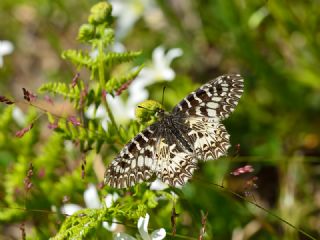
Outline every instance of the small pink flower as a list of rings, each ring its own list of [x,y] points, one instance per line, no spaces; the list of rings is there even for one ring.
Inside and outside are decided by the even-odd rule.
[[[45,101],[46,101],[52,105],[54,105],[54,103],[51,97],[47,95],[44,96]]]
[[[36,100],[37,96],[30,91],[26,90],[28,89],[22,88],[24,96],[24,99],[29,102],[31,102],[35,100]]]
[[[246,166],[242,167],[236,169],[230,173],[231,175],[236,176],[246,173],[250,173],[254,171],[254,168],[250,165],[244,165]]]
[[[16,132],[15,136],[19,138],[23,137],[25,134],[33,128],[33,124],[32,122],[29,126],[24,128],[19,131]]]
[[[81,124],[79,120],[74,116],[70,116],[69,118],[68,116],[68,121],[70,122],[75,126],[80,126]]]
[[[55,123],[49,123],[48,126],[49,129],[53,130],[57,128],[58,128],[58,122],[53,122]]]

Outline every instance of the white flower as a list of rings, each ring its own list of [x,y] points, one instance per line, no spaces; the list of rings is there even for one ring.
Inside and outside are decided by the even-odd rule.
[[[164,228],[161,228],[154,231],[149,236],[148,229],[149,218],[150,218],[149,214],[145,214],[147,215],[144,218],[142,217],[139,218],[137,227],[140,235],[143,240],[161,240],[165,238],[166,234],[166,232]],[[127,234],[123,233],[118,233],[114,235],[114,240],[135,240],[135,238]]]
[[[171,81],[175,78],[175,74],[174,70],[170,66],[172,61],[183,54],[182,50],[178,48],[170,49],[165,55],[165,49],[161,45],[153,50],[152,63],[148,66],[141,70],[140,74],[138,76],[131,84],[128,89],[129,95],[128,103],[131,104],[129,115],[132,118],[134,118],[134,110],[137,104],[147,99],[149,95],[148,91],[144,88],[146,87],[160,81]]]
[[[72,215],[76,212],[82,209],[82,207],[76,204],[68,203],[69,204],[64,204],[61,209],[61,211],[63,214]]]
[[[0,67],[4,66],[3,65],[3,56],[7,55],[11,53],[12,53],[14,48],[12,43],[10,41],[4,40],[0,40]]]
[[[96,209],[98,209],[102,207],[96,187],[92,184],[90,184],[84,193],[84,201],[87,208]],[[72,215],[76,212],[84,208],[76,204],[69,203],[64,205],[63,205],[61,209],[61,212],[68,215]],[[117,193],[112,193],[114,194],[108,194],[105,198],[105,203],[107,208],[110,208],[112,205],[119,197]],[[114,231],[116,229],[117,225],[116,223],[112,223],[111,225],[107,222],[103,222],[103,227],[110,231]],[[113,218],[113,222],[117,221]]]
[[[140,74],[137,77],[128,87],[129,97],[125,102],[121,96],[112,97],[109,93],[107,96],[107,101],[110,107],[115,119],[119,123],[123,123],[129,120],[135,118],[135,110],[138,104],[147,99],[148,99],[149,95],[148,90],[147,92],[146,87],[160,81],[172,81],[175,77],[175,72],[170,66],[173,60],[183,54],[182,50],[178,48],[170,49],[165,55],[165,49],[161,46],[154,49],[153,53],[152,62],[148,66],[141,70]],[[96,118],[101,118],[103,128],[107,131],[107,124],[110,119],[104,106],[101,105],[96,109],[94,105],[91,105],[86,112],[86,116],[91,119]]]
[[[169,187],[168,184],[164,183],[159,179],[157,179],[151,183],[150,186],[150,190],[154,190],[158,191],[163,190]]]
[[[12,116],[13,118],[20,127],[24,126],[26,123],[26,118],[23,112],[20,108],[16,106],[16,107],[13,108]]]
[[[156,6],[154,0],[111,0],[109,1],[111,4],[113,9],[112,14],[113,16],[117,17],[116,26],[116,38],[120,39],[125,37],[130,31],[133,27],[136,22],[143,16],[146,20],[150,19],[150,16],[160,16],[154,13],[159,12],[159,10]]]
[[[144,82],[144,86],[147,86],[159,81],[165,80],[166,81],[172,81],[175,77],[175,72],[170,66],[173,60],[178,57],[182,56],[183,52],[180,48],[176,48],[170,49],[165,55],[165,49],[161,46],[157,46],[159,47],[155,48],[152,54],[152,63],[148,66],[141,70],[141,71],[138,77],[133,83],[138,84],[136,83],[140,81]]]
[[[98,193],[96,187],[92,184],[90,184],[86,191],[85,189],[84,196],[84,201],[87,208],[96,209],[101,208],[101,205]]]
[[[121,96],[117,96],[111,97],[113,96],[109,95],[108,94],[106,98],[110,108],[117,123],[123,123],[127,121],[131,118],[130,117],[129,113],[134,112],[135,110],[135,105],[129,103],[124,101]],[[94,104],[91,104],[85,114],[87,118],[92,119],[96,118],[101,119],[101,123],[104,130],[107,130],[108,124],[110,120],[110,119],[106,110],[105,106],[101,105],[96,109]]]

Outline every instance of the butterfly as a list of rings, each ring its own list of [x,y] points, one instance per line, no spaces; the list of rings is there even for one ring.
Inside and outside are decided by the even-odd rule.
[[[154,175],[163,182],[175,187],[183,186],[192,176],[194,171],[197,167],[199,161],[214,160],[226,154],[230,145],[229,140],[230,136],[221,122],[228,117],[234,110],[243,92],[244,84],[243,78],[238,74],[228,74],[217,77],[205,84],[187,96],[179,103],[174,107],[171,113],[165,111],[160,108],[157,112],[159,120],[145,129],[134,137],[120,152],[118,156],[112,161],[106,171],[104,180],[105,184],[115,188],[126,188],[142,182],[151,180]]]

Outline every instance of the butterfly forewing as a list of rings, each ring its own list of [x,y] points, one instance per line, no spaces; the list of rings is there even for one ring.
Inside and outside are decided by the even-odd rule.
[[[149,180],[152,176],[154,172],[154,168],[156,167],[155,161],[156,157],[154,156],[155,152],[155,148],[157,144],[159,136],[157,136],[158,128],[159,123],[155,123],[144,130],[140,133],[134,138],[124,147],[116,158],[112,162],[107,170],[105,174],[105,183],[112,187],[119,188],[124,188],[129,187],[141,182]]]
[[[177,104],[173,110],[173,115],[174,113],[178,114],[182,112],[186,114],[191,116],[206,117],[210,118],[216,121],[220,121],[227,118],[231,112],[233,112],[243,92],[243,81],[242,77],[238,74],[230,74],[228,75],[223,75],[216,78],[203,85],[195,91],[191,93],[186,97],[178,104]]]
[[[198,160],[203,160],[216,159],[226,154],[230,146],[229,139],[229,135],[226,130],[221,121],[227,118],[237,105],[243,91],[243,80],[239,74],[230,74],[221,76],[205,84],[195,91],[190,94],[174,107],[172,113],[162,115],[159,121],[150,126],[140,133],[125,146],[120,153],[113,161],[107,170],[105,176],[105,182],[112,187],[121,188],[125,188],[150,179],[154,174],[164,182],[175,187],[183,185],[191,178],[194,171],[197,167]]]

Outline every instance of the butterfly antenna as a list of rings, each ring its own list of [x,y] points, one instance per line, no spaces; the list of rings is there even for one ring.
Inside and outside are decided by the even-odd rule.
[[[166,87],[166,84],[163,88],[163,91],[161,105],[163,106],[164,99],[164,95]]]
[[[148,111],[152,111],[152,110],[139,105],[136,107],[144,109]]]

